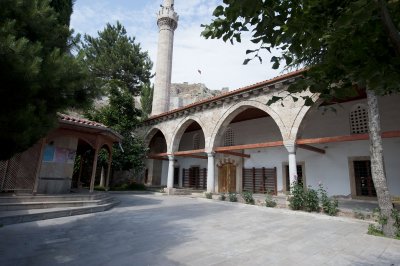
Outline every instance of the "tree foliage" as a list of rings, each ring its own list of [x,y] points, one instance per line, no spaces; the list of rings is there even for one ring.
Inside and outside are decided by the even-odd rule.
[[[70,107],[81,107],[88,104],[95,93],[94,91],[84,86],[86,74],[80,63],[69,52],[68,40],[72,37],[67,23],[72,11],[72,1],[64,1],[69,7],[57,6],[56,11],[52,6],[53,2],[46,0],[2,0],[0,4],[0,82],[1,86],[0,93],[0,160],[8,159],[16,153],[24,151],[36,142],[56,125],[57,117],[56,113]]]
[[[393,220],[390,215],[393,207],[387,187],[383,161],[382,143],[380,133],[379,114],[376,95],[383,95],[400,91],[400,5],[398,0],[232,0],[224,0],[224,5],[218,6],[212,14],[216,17],[211,24],[206,25],[202,35],[208,38],[221,38],[225,41],[240,42],[242,32],[251,31],[251,42],[260,45],[254,50],[247,50],[245,54],[252,54],[253,58],[245,59],[244,65],[254,58],[261,59],[261,51],[275,49],[282,53],[278,56],[273,56],[271,60],[272,68],[278,68],[283,61],[287,69],[302,67],[308,67],[303,78],[289,86],[289,92],[301,92],[308,89],[313,93],[319,93],[321,98],[329,101],[357,95],[357,90],[366,88],[369,105],[369,121],[372,174],[380,207],[388,219],[388,223],[384,227],[385,235],[394,236]],[[304,96],[306,104],[313,104],[310,97]],[[273,97],[269,104],[279,100],[279,97]]]
[[[142,89],[140,101],[141,103],[141,107],[143,114],[143,119],[147,119],[147,117],[151,114],[152,110],[153,94],[154,90],[154,86],[153,86],[149,84],[145,84]]]
[[[117,170],[129,170],[133,168],[137,170],[143,166],[145,152],[145,148],[141,139],[133,135],[134,130],[136,129],[140,121],[142,114],[140,110],[135,107],[133,96],[139,95],[144,88],[148,86],[151,73],[152,63],[147,53],[142,50],[140,44],[134,42],[134,38],[128,37],[125,29],[118,21],[116,25],[107,24],[104,30],[98,33],[98,37],[93,37],[85,35],[80,53],[80,57],[87,66],[90,72],[92,85],[101,90],[108,100],[108,104],[102,107],[89,110],[86,115],[91,119],[101,122],[120,133],[124,138],[122,142],[123,152],[118,146],[114,147],[113,156],[113,167]]]
[[[245,0],[241,1],[231,0],[224,0],[225,6],[218,6],[212,14],[216,17],[211,24],[207,25],[202,33],[206,38],[221,38],[225,41],[240,42],[242,32],[251,31],[251,42],[259,45],[258,49],[245,51],[249,54],[253,54],[253,58],[261,58],[261,51],[270,51],[274,48],[281,52],[281,56],[273,56],[271,60],[272,68],[278,68],[282,62],[290,69],[306,66],[309,70],[304,74],[305,78],[294,84],[289,88],[291,92],[298,92],[308,88],[313,92],[321,93],[321,97],[326,99],[343,98],[355,95],[355,85],[360,88],[370,88],[380,95],[400,90],[400,50],[396,49],[400,45],[395,38],[390,37],[392,33],[399,35],[400,21],[400,6],[398,1],[371,0],[351,0],[347,1],[335,0]],[[382,13],[386,10],[393,27],[382,19]],[[244,60],[245,64],[252,58]]]

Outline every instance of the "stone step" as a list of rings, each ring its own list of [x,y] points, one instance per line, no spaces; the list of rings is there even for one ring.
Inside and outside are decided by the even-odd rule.
[[[79,201],[96,200],[100,200],[104,198],[108,197],[108,193],[94,193],[92,194],[74,194],[52,195],[28,195],[20,196],[22,195],[10,196],[0,196],[0,203],[11,203],[32,202],[48,202],[71,201]]]
[[[105,204],[113,200],[111,197],[101,197],[100,199],[90,200],[73,200],[68,201],[66,200],[50,201],[38,202],[40,201],[28,202],[18,202],[0,203],[0,211],[8,211],[25,210],[36,209],[59,208],[71,207],[92,206]]]
[[[106,203],[98,205],[77,207],[56,208],[42,209],[23,210],[17,211],[9,211],[0,213],[0,225],[8,225],[20,223],[37,221],[42,220],[58,218],[79,215],[99,212],[106,211],[110,209],[119,204],[119,201],[112,200]]]

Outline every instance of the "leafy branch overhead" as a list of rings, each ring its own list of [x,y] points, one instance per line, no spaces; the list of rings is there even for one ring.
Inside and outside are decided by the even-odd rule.
[[[271,57],[272,68],[277,69],[283,63],[287,69],[306,67],[302,78],[290,85],[288,89],[294,101],[298,100],[295,93],[307,90],[314,94],[319,94],[319,98],[329,102],[335,99],[344,99],[359,95],[362,90],[366,91],[368,106],[371,167],[372,177],[377,193],[379,205],[388,222],[383,228],[385,235],[394,236],[393,218],[391,216],[392,205],[385,174],[377,95],[382,95],[400,92],[400,7],[399,0],[235,0],[223,0],[224,5],[218,6],[213,13],[215,19],[208,25],[203,25],[204,29],[202,35],[207,38],[221,38],[225,41],[240,42],[242,32],[251,31],[251,42],[259,45],[258,49],[246,51],[246,54],[254,54],[253,58],[249,58],[244,61],[245,65],[252,59],[260,57],[259,53],[262,49],[279,51],[280,55]],[[282,98],[275,95],[267,104],[273,104]],[[312,98],[305,96],[305,105],[313,105]]]
[[[253,58],[245,59],[245,65],[254,58],[259,58],[260,49],[270,51],[274,49],[281,52],[279,56],[273,56],[271,60],[272,68],[277,69],[283,63],[287,69],[307,67],[308,71],[304,74],[305,78],[289,87],[289,92],[299,92],[307,88],[314,92],[321,93],[321,97],[329,100],[333,98],[342,98],[353,96],[357,93],[356,88],[370,88],[380,95],[398,91],[400,87],[400,67],[399,50],[400,8],[399,1],[367,0],[355,0],[349,1],[333,0],[273,0],[269,1],[257,0],[225,0],[223,5],[217,7],[213,14],[215,18],[209,25],[203,25],[204,29],[202,35],[206,38],[221,38],[225,41],[240,42],[242,32],[251,31],[251,42],[261,45],[258,49],[247,50],[245,54],[254,54]]]

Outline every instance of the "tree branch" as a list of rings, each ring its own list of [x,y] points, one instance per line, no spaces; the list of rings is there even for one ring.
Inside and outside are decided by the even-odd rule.
[[[391,42],[395,49],[397,55],[400,56],[400,33],[398,29],[396,27],[393,22],[386,4],[386,0],[375,0],[375,1],[378,5],[380,9],[381,17],[382,22]]]

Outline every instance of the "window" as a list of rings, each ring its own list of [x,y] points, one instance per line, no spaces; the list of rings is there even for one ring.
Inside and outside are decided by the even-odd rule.
[[[200,149],[200,146],[199,133],[195,133],[193,136],[193,148],[194,150],[199,149]]]
[[[224,135],[224,141],[223,146],[231,146],[235,145],[234,137],[234,133],[232,129],[233,128],[227,128],[227,129]]]
[[[351,134],[357,134],[368,133],[368,113],[366,108],[364,105],[358,104],[360,105],[356,105],[350,113],[350,120]]]

